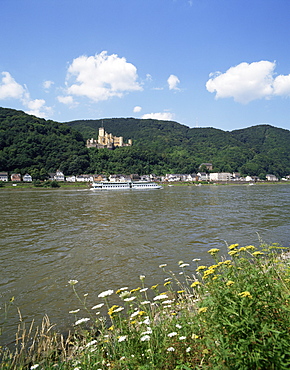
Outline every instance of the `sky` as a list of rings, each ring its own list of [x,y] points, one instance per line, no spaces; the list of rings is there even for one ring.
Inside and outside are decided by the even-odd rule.
[[[0,0],[0,106],[24,111],[29,114],[61,122],[83,119],[97,119],[119,117],[151,118],[175,121],[190,127],[212,127],[228,131],[244,128],[260,124],[267,124],[290,130],[290,0]]]

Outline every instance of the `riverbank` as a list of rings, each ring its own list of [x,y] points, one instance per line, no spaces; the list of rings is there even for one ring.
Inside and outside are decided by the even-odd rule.
[[[79,307],[72,307],[70,314],[74,323],[72,334],[65,338],[54,332],[48,318],[44,319],[42,327],[33,337],[31,329],[20,326],[17,352],[9,352],[1,348],[2,361],[0,369],[116,369],[120,370],[129,369],[163,369],[167,370],[182,369],[288,369],[290,365],[290,314],[289,303],[290,285],[289,260],[278,245],[242,246],[234,244],[228,246],[227,255],[220,255],[219,248],[213,248],[207,252],[212,258],[212,265],[205,265],[198,259],[178,262],[179,273],[175,274],[168,270],[166,263],[159,266],[164,274],[163,282],[148,286],[146,276],[140,276],[140,285],[134,288],[122,287],[115,291],[111,289],[96,293],[94,306],[87,306],[87,294],[79,290],[77,279],[68,282],[79,302]],[[195,273],[190,275],[186,272],[191,265],[195,265]],[[10,310],[14,302],[9,302]]]

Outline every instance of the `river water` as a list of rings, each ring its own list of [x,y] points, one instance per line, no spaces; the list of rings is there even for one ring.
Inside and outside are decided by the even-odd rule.
[[[163,281],[164,275],[158,265],[166,263],[172,271],[179,271],[178,261],[189,263],[188,272],[194,272],[195,266],[191,259],[201,258],[203,263],[212,263],[207,251],[211,248],[219,248],[226,255],[226,243],[253,244],[258,246],[261,239],[268,243],[276,242],[290,248],[290,185],[286,185],[182,186],[166,187],[161,190],[149,190],[105,191],[54,189],[50,190],[38,189],[32,190],[0,189],[0,227],[1,241],[0,258],[1,262],[0,287],[0,324],[3,320],[4,306],[11,297],[15,297],[14,306],[8,314],[0,342],[7,343],[14,335],[18,318],[15,307],[19,307],[24,321],[30,322],[34,318],[37,324],[46,313],[60,330],[64,330],[75,320],[67,311],[79,308],[79,304],[68,283],[70,279],[78,279],[77,289],[80,294],[88,293],[88,306],[99,303],[97,296],[101,291],[128,286],[132,289],[140,285],[139,275],[146,275],[145,283],[149,286]]]

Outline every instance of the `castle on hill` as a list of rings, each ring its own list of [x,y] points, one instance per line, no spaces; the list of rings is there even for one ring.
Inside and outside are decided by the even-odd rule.
[[[113,149],[117,147],[133,146],[132,145],[132,139],[128,139],[128,143],[124,143],[123,137],[121,135],[120,137],[114,136],[110,133],[109,135],[105,130],[103,126],[99,128],[99,133],[98,138],[97,140],[93,138],[87,140],[86,145],[87,148],[95,147],[99,149],[107,148],[109,149]]]

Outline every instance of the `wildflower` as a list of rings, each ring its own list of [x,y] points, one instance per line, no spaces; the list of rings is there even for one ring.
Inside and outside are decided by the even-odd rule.
[[[161,300],[169,297],[165,294],[161,294],[156,296],[152,299],[155,300]]]
[[[85,347],[89,347],[97,343],[97,340],[93,340],[85,345],[87,346]]]
[[[196,269],[196,271],[200,271],[203,270],[208,268],[205,266],[200,266]]]
[[[191,347],[187,347],[186,349],[186,353],[189,353],[191,351]]]
[[[209,269],[204,272],[204,277],[208,277],[207,276],[214,273],[216,271],[213,269]]]
[[[179,267],[182,268],[189,266],[191,265],[187,263],[183,263],[182,265],[181,263]]]
[[[168,353],[169,352],[171,352],[175,351],[174,347],[171,347],[167,348]]]
[[[199,309],[198,313],[203,313],[207,311],[207,307],[203,307]]]
[[[119,288],[116,292],[116,294],[119,294],[120,292],[128,290],[128,287],[121,287],[123,288]]]
[[[231,263],[231,260],[225,260],[223,263],[223,264],[228,265],[232,264]]]
[[[78,280],[70,280],[67,282],[71,285],[74,285],[78,283]],[[39,366],[39,365],[38,364],[38,366]]]
[[[144,292],[148,290],[147,286],[146,288],[142,288],[140,291],[140,292]]]
[[[153,290],[157,288],[158,286],[158,284],[151,286],[151,290],[152,288]]]
[[[166,286],[172,283],[170,282],[172,281],[168,281],[164,283],[164,286]]]
[[[198,335],[194,334],[193,333],[191,337],[193,338],[191,339],[198,339],[200,337]]]
[[[231,256],[238,254],[238,251],[236,250],[231,250],[231,251],[227,253]]]
[[[150,339],[150,335],[145,335],[140,338],[140,339],[142,342],[147,341],[151,340]]]
[[[119,297],[123,299],[129,296],[130,296],[131,293],[128,291],[124,291],[120,293],[119,296]]]
[[[177,263],[180,265],[181,265],[185,262],[181,260]]]
[[[108,330],[113,331],[114,329],[114,325],[113,325],[109,327]]]
[[[30,368],[30,370],[31,370],[35,369],[39,367],[39,364],[34,364],[36,365],[32,365]]]
[[[259,251],[256,251],[252,253],[253,256],[264,255],[264,253]]]
[[[238,244],[232,244],[228,247],[230,250],[234,249],[240,245]]]
[[[179,330],[180,329],[183,327],[179,324],[176,324],[176,326]]]
[[[142,301],[140,304],[144,305],[152,303],[149,301]]]
[[[84,318],[77,320],[75,323],[75,325],[78,325],[82,323],[86,322],[90,320],[90,318]]]
[[[137,298],[134,296],[132,297],[124,298],[124,301],[129,302],[134,300],[135,299]]]
[[[133,289],[129,292],[132,293],[139,291],[141,288],[139,287],[134,289]]]
[[[188,337],[184,336],[182,336],[178,338],[180,339],[178,340],[184,340]]]
[[[150,325],[150,320],[148,316],[147,316],[143,322],[140,323],[147,325]]]
[[[185,293],[185,290],[180,290],[176,292],[179,294]]]
[[[196,258],[191,261],[196,262],[197,262],[201,260],[202,259]]]
[[[242,297],[245,297],[252,298],[252,296],[249,291],[245,291],[238,294],[238,295]]]
[[[140,279],[142,282],[145,278],[145,275],[140,275]]]
[[[234,282],[230,280],[228,281],[227,281],[226,285],[229,286],[230,286],[234,284]]]
[[[160,263],[159,268],[163,268],[167,266],[167,264],[161,264]]]
[[[122,335],[124,336],[119,336],[118,338],[118,342],[122,342],[126,340],[127,339],[127,335]]]
[[[105,304],[103,303],[99,303],[101,304],[96,305],[91,308],[92,310],[100,308]]]
[[[163,305],[170,304],[174,302],[174,300],[164,300],[166,301],[162,301],[162,303]]]
[[[251,245],[245,247],[247,251],[248,250],[255,250],[256,249],[255,246]]]
[[[209,250],[208,253],[212,255],[212,256],[219,252],[219,249],[217,248],[213,248]]]
[[[168,337],[172,337],[177,335],[177,332],[172,332],[167,335]]]
[[[134,312],[133,312],[130,317],[131,318],[135,318],[133,317],[138,316],[140,311],[138,310]]]
[[[74,314],[79,312],[80,310],[81,309],[77,309],[75,310],[69,311],[70,314]]]
[[[111,295],[115,292],[114,291],[110,289],[110,290],[105,291],[99,294],[98,296],[99,298],[103,298]]]
[[[190,286],[191,287],[193,287],[191,288],[198,286],[196,285],[200,285],[200,282],[198,281],[193,282]]]
[[[245,247],[241,247],[239,250],[239,252],[244,251],[246,251],[246,248]]]
[[[144,335],[152,334],[152,329],[149,327],[148,326],[146,331],[141,333],[142,337]]]
[[[124,307],[120,307],[122,306],[119,307],[114,310],[114,313],[117,313],[122,311],[123,309],[124,311]]]

